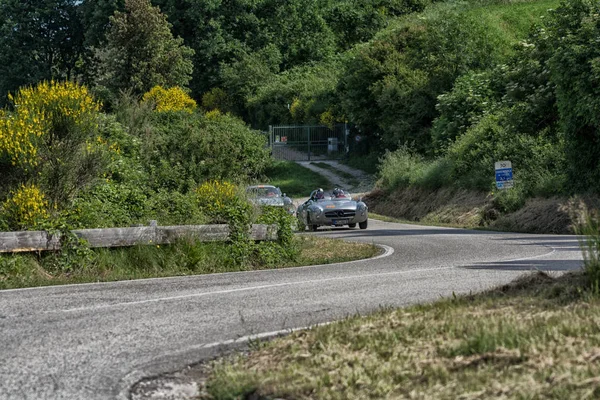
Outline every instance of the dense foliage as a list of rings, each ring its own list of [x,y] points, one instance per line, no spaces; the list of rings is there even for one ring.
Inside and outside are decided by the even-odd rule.
[[[146,92],[156,85],[171,87],[176,86],[186,86],[190,80],[193,67],[190,59],[194,52],[189,48],[183,45],[183,39],[173,37],[169,24],[164,16],[157,7],[153,7],[148,0],[125,0],[125,12],[116,11],[110,18],[106,47],[99,52],[101,76],[98,83],[111,89],[113,93],[122,90],[130,90],[134,93],[141,94]]]
[[[432,126],[429,132],[437,159],[425,158],[404,148],[385,157],[382,172],[382,184],[388,188],[411,185],[457,185],[480,190],[492,190],[494,161],[505,159],[512,160],[517,187],[499,195],[499,199],[510,198],[503,208],[508,211],[518,208],[530,196],[600,191],[600,147],[598,143],[600,128],[598,117],[600,109],[599,74],[598,62],[600,55],[597,44],[600,33],[599,4],[593,1],[576,0],[562,3],[545,18],[531,28],[527,37],[517,45],[504,62],[494,63],[485,68],[470,69],[455,80],[450,90],[438,97]]]
[[[503,158],[513,161],[517,183],[509,208],[515,208],[529,196],[562,194],[574,191],[600,191],[600,119],[599,4],[591,0],[520,0],[471,0],[462,2],[423,0],[231,0],[203,0],[183,2],[174,0],[46,0],[38,2],[0,1],[0,71],[0,102],[7,105],[0,113],[0,197],[4,212],[17,206],[9,200],[21,190],[48,205],[48,218],[59,217],[73,226],[133,225],[152,217],[174,223],[210,219],[197,203],[195,188],[210,180],[247,181],[261,176],[270,162],[263,135],[254,130],[281,123],[332,125],[346,121],[361,141],[351,140],[351,160],[382,160],[380,174],[383,188],[415,185],[435,188],[452,185],[487,191],[493,188],[493,162]],[[14,217],[2,217],[4,226],[21,227]]]
[[[0,121],[0,167],[4,177],[0,190],[0,224],[6,229],[34,229],[46,224],[76,227],[99,227],[126,226],[157,219],[162,223],[184,224],[207,222],[207,215],[201,210],[195,191],[202,182],[212,179],[231,179],[240,184],[260,175],[270,162],[264,138],[260,133],[251,130],[237,118],[215,112],[205,115],[190,108],[193,102],[181,89],[162,90],[175,96],[160,97],[161,89],[150,93],[147,99],[138,101],[125,94],[119,100],[119,112],[114,115],[106,115],[84,86],[66,82],[43,82],[35,87],[24,88],[11,98],[14,110],[4,109]]]

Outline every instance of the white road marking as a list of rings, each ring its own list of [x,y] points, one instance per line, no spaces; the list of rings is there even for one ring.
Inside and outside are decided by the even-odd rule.
[[[93,285],[97,286],[102,285],[129,285],[146,282],[159,281],[178,280],[188,278],[197,278],[211,276],[216,276],[236,274],[248,274],[271,273],[276,273],[288,270],[297,270],[336,266],[351,264],[362,262],[375,260],[391,256],[395,252],[394,248],[386,245],[373,243],[374,246],[382,248],[384,251],[383,253],[371,258],[361,259],[356,260],[325,264],[302,266],[277,269],[263,269],[248,271],[221,272],[206,274],[150,278],[146,278],[118,281],[81,283],[46,286],[6,289],[0,290],[0,294],[21,291],[46,290],[57,289],[69,287],[83,287]]]
[[[368,274],[351,275],[320,279],[298,281],[238,288],[199,293],[177,296],[165,297],[136,301],[126,302],[89,307],[83,307],[68,309],[49,311],[46,313],[63,312],[73,312],[113,308],[124,306],[139,305],[160,302],[202,297],[214,295],[219,295],[274,288],[326,282],[368,278],[373,277],[391,276],[398,275],[417,273],[446,270],[459,268],[455,266],[449,267],[441,267],[418,269],[387,272]],[[390,254],[393,253],[393,248],[389,247]],[[543,255],[553,254],[553,250]],[[513,260],[506,260],[500,262],[515,261]]]

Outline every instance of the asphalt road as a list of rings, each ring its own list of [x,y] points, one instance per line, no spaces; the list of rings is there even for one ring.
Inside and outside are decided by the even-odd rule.
[[[127,398],[130,385],[146,376],[179,369],[186,365],[215,354],[216,343],[262,333],[312,325],[378,309],[384,306],[399,306],[435,300],[442,296],[481,290],[507,282],[527,271],[538,269],[560,272],[580,268],[582,258],[577,239],[571,236],[533,235],[497,233],[386,223],[371,220],[368,231],[339,229],[316,232],[319,236],[338,237],[388,246],[388,256],[377,259],[325,266],[161,279],[0,291],[0,399],[102,399]]]

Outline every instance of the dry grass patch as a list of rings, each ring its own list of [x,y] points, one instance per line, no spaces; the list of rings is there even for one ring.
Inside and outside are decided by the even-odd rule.
[[[573,234],[584,209],[600,209],[600,199],[596,196],[556,197],[548,198],[532,198],[527,200],[522,208],[510,213],[503,213],[497,209],[492,194],[455,188],[432,189],[413,187],[397,189],[390,193],[380,190],[375,190],[367,195],[364,200],[369,206],[371,212],[398,220],[392,222],[415,222],[426,225],[437,225],[470,228],[481,228],[493,230],[534,233]]]
[[[206,389],[208,398],[223,399],[240,398],[345,399],[349,398],[472,399],[502,398],[511,399],[546,398],[567,399],[599,398],[600,391],[600,300],[586,289],[588,285],[582,275],[570,275],[557,279],[543,275],[534,275],[488,293],[445,300],[432,304],[394,310],[384,310],[371,316],[351,318],[342,322],[292,334],[268,343],[247,355],[215,362]]]
[[[411,187],[398,189],[390,193],[379,190],[371,192],[364,200],[369,206],[370,211],[383,215],[413,221],[441,224],[451,224],[456,226],[471,227],[481,225],[481,212],[487,201],[487,193],[452,188],[432,189]]]

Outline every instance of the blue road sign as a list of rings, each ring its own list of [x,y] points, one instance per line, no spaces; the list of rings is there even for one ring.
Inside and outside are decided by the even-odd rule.
[[[495,167],[496,187],[499,189],[503,189],[512,188],[514,184],[513,178],[513,174],[512,165],[510,161],[501,161],[495,163]]]

